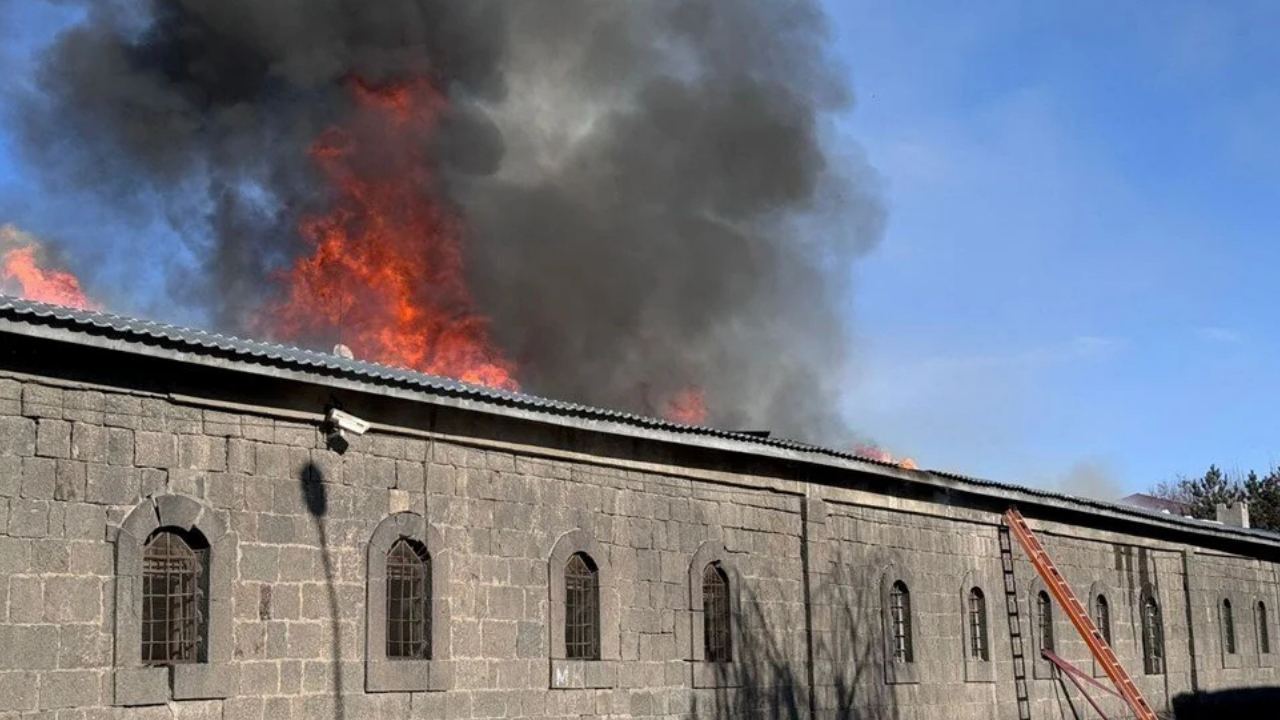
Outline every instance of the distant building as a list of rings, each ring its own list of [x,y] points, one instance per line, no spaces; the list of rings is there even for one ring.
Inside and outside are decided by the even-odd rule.
[[[1162,512],[1180,516],[1187,516],[1191,513],[1189,506],[1184,503],[1143,493],[1135,493],[1120,499],[1120,504],[1139,508],[1155,512]]]

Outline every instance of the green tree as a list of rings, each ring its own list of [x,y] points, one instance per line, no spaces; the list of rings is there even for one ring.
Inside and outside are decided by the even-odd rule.
[[[1161,482],[1151,491],[1152,495],[1182,503],[1192,517],[1208,520],[1215,520],[1217,505],[1244,501],[1249,503],[1250,526],[1280,533],[1280,468],[1273,468],[1266,476],[1260,476],[1251,470],[1243,480],[1230,477],[1214,464],[1202,476],[1191,478],[1182,477],[1172,482]]]
[[[1273,468],[1268,474],[1260,478],[1256,474],[1251,472],[1244,485],[1248,502],[1251,526],[1280,533],[1280,469]]]

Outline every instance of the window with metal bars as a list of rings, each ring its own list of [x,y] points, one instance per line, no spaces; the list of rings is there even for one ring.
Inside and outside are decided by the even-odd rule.
[[[1143,599],[1141,615],[1144,665],[1144,674],[1153,675],[1163,673],[1163,638],[1160,608],[1154,598],[1149,595]]]
[[[914,655],[911,634],[911,605],[910,592],[906,584],[902,581],[896,581],[892,586],[890,592],[890,616],[892,639],[893,661],[900,663],[909,663],[914,662]]]
[[[158,666],[205,661],[207,624],[207,584],[208,544],[199,533],[166,527],[154,531],[146,542],[143,555],[141,639],[143,664]]]
[[[1256,603],[1256,620],[1258,628],[1259,646],[1259,650],[1260,654],[1269,654],[1271,651],[1270,646],[1268,620],[1267,610],[1264,602],[1260,601]]]
[[[1051,598],[1046,591],[1040,591],[1037,596],[1037,616],[1040,644],[1040,649],[1054,651],[1054,640],[1052,606]]]
[[[600,615],[598,570],[591,558],[586,553],[577,553],[570,558],[565,568],[565,646],[567,659],[590,660],[600,660]]]
[[[987,617],[984,592],[978,587],[973,587],[968,595],[970,651],[970,657],[977,660],[988,661],[989,656]]]
[[[718,563],[709,563],[704,570],[703,585],[704,660],[708,662],[730,662],[732,658],[732,639],[731,635],[730,594],[728,578]]]
[[[1223,649],[1228,654],[1235,654],[1237,650],[1236,645],[1236,636],[1232,605],[1230,599],[1223,599],[1220,608]]]
[[[1112,641],[1109,605],[1107,598],[1100,594],[1095,597],[1094,607],[1095,613],[1094,622],[1106,643],[1110,646]]]
[[[431,612],[432,592],[429,554],[421,544],[402,537],[393,544],[386,557],[386,655],[389,660],[423,660],[431,658]]]

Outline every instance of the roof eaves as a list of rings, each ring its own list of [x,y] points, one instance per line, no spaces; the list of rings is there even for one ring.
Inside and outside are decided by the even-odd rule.
[[[1280,546],[1280,535],[1242,528],[1202,526],[1201,522],[1125,506],[936,470],[912,470],[856,454],[795,441],[682,424],[654,418],[473,385],[446,378],[298,348],[240,338],[105,313],[67,308],[0,295],[0,331],[90,345],[88,337],[105,337],[116,342],[101,346],[125,352],[141,352],[139,346],[167,351],[168,358],[191,361],[187,354],[219,360],[224,368],[248,371],[276,370],[268,374],[300,374],[312,381],[341,381],[356,390],[398,390],[419,401],[423,394],[454,399],[455,404],[478,410],[513,415],[545,422],[557,418],[576,420],[571,424],[601,431],[872,472],[906,481],[943,486],[983,496],[1028,501],[1049,501],[1148,524],[1173,525],[1182,530]]]

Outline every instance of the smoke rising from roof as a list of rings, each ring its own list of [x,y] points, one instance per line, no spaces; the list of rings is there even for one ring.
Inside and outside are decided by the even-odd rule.
[[[182,255],[192,259],[168,291],[175,302],[203,307],[220,330],[245,334],[271,293],[270,274],[301,252],[297,221],[328,199],[306,150],[323,128],[358,113],[343,85],[356,76],[371,84],[427,76],[450,98],[450,110],[431,149],[448,199],[468,223],[467,268],[479,308],[492,318],[495,342],[515,360],[525,389],[570,400],[652,413],[685,386],[704,386],[713,423],[829,442],[850,440],[836,407],[853,349],[845,309],[851,264],[880,237],[884,215],[870,170],[833,166],[820,138],[824,119],[848,106],[853,97],[826,52],[827,25],[816,0],[679,0],[506,2],[499,0],[86,0],[86,21],[63,34],[40,61],[39,93],[24,98],[20,116],[25,148],[50,177],[127,204],[142,191],[163,198],[174,224],[188,229]]]

